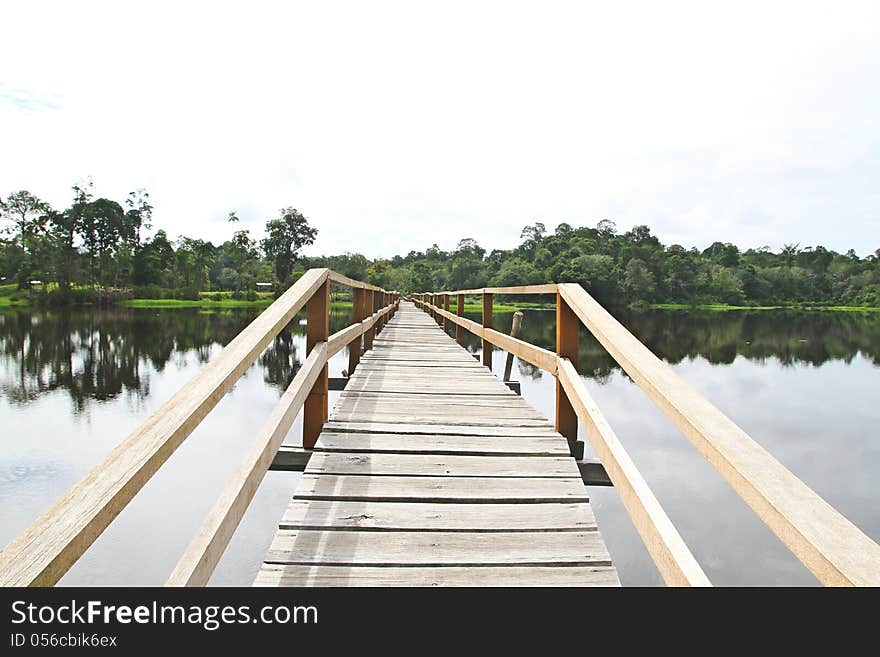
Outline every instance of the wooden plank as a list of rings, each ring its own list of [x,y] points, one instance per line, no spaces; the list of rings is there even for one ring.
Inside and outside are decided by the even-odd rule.
[[[880,586],[880,546],[812,490],[654,354],[628,331],[578,285],[559,284],[560,294],[585,325],[621,366],[727,481],[741,497],[780,539],[824,585]]]
[[[408,532],[370,532],[343,530],[328,531],[279,529],[265,557],[265,563],[294,564],[353,564],[380,566],[415,565],[433,566],[448,565],[470,565],[479,566],[491,564],[526,565],[563,564],[585,566],[611,566],[611,560],[603,541],[596,531],[572,532]]]
[[[596,520],[588,503],[517,504],[464,504],[329,501],[321,500],[292,500],[280,523],[281,529],[336,529],[382,531],[465,531],[469,532],[520,531],[596,531]]]
[[[404,454],[420,453],[425,454],[466,454],[488,456],[569,456],[568,447],[557,437],[540,438],[507,436],[492,438],[469,436],[377,434],[335,433],[324,431],[313,450],[318,451],[347,452],[382,452]]]
[[[312,566],[264,564],[254,581],[254,586],[385,587],[399,586],[416,587],[475,587],[525,587],[548,586],[580,587],[593,586],[620,586],[616,570],[612,567],[584,566],[521,567],[501,566],[486,566],[477,568],[457,567],[411,567],[327,566]]]
[[[0,586],[53,585],[96,539],[240,377],[328,277],[328,269],[315,269],[307,272],[277,300],[265,310],[148,419],[123,440],[48,510],[8,543],[0,554]]]
[[[349,412],[344,410],[337,410],[334,414],[334,422],[341,422],[370,423],[368,422],[419,424],[429,427],[435,425],[450,426],[519,427],[540,427],[552,429],[552,425],[545,419],[496,417],[484,416],[450,417],[448,413],[428,413],[412,412],[408,414],[385,412],[374,410],[369,410]]]
[[[399,475],[514,478],[519,477],[560,477],[564,478],[579,477],[579,472],[574,460],[570,457],[539,456],[486,456],[464,455],[357,453],[316,452],[311,457],[305,472],[309,474],[358,475],[382,476]]]
[[[590,501],[580,478],[504,478],[393,476],[378,477],[319,475],[304,474],[294,494],[295,499],[323,499],[365,501],[374,500],[379,501],[465,503],[534,503]]]
[[[437,424],[429,426],[418,424],[363,422],[338,422],[331,418],[325,425],[326,430],[336,432],[385,433],[416,434],[478,435],[483,436],[559,436],[551,427],[506,427],[467,425]]]

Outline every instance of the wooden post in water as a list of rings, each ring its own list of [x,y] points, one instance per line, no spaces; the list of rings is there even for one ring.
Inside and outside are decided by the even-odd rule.
[[[460,317],[464,314],[464,294],[457,294],[457,302],[456,315]],[[463,327],[457,324],[456,323],[455,335],[456,341],[460,344],[462,343]]]
[[[444,310],[448,312],[450,307],[450,295],[447,293],[443,293],[443,304]],[[443,319],[443,325],[444,333],[448,334],[449,330],[449,320],[446,316]]]
[[[367,317],[366,306],[366,291],[360,287],[353,290],[352,322],[357,323],[361,322]],[[348,345],[349,353],[349,360],[348,373],[350,377],[353,374],[360,360],[362,345],[362,336],[358,336]]]
[[[578,365],[578,339],[579,321],[576,315],[559,293],[556,294],[556,306],[557,310],[556,337],[557,355],[562,358],[567,358],[576,370]],[[573,443],[577,440],[578,420],[576,412],[572,406],[562,385],[557,377],[556,384],[556,430],[568,439],[569,443]]]
[[[523,320],[523,313],[520,311],[516,311],[513,316],[510,336],[515,338],[518,334]],[[508,351],[505,367],[503,381],[508,382],[511,376],[514,354]]]
[[[325,364],[304,403],[303,430],[303,447],[308,449],[314,447],[328,413],[328,366]],[[329,336],[329,294],[330,286],[329,281],[325,281],[315,292],[307,303],[307,319],[306,338],[307,356],[318,342],[326,342]]]
[[[482,326],[485,328],[492,328],[493,293],[482,292]],[[491,370],[492,366],[492,343],[483,337],[482,342],[482,364]]]
[[[364,290],[365,300],[365,306],[366,312],[365,317],[369,317],[375,312],[374,297],[374,292],[371,290]],[[373,348],[373,340],[375,333],[375,325],[364,333],[364,352]]]

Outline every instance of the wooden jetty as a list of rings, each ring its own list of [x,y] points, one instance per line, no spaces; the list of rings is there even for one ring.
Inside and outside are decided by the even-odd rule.
[[[566,439],[554,430],[554,426],[480,364],[424,313],[405,301],[356,367],[322,431],[255,583],[266,586],[615,585],[619,583],[590,507],[587,492]]]
[[[586,328],[795,556],[825,585],[880,585],[880,547],[806,485],[643,345],[578,285],[566,283],[413,294],[409,298],[323,269],[310,269],[149,418],[0,552],[0,586],[52,586],[75,563],[295,315],[306,308],[306,360],[259,431],[166,582],[170,586],[205,586],[269,468],[304,471],[254,584],[267,586],[618,585],[618,576],[592,514],[585,485],[612,484],[665,583],[678,586],[706,586],[711,584],[578,375],[578,332]],[[552,352],[496,330],[491,319],[495,295],[552,295],[556,303],[556,349]],[[556,378],[555,418],[552,424],[491,373],[493,345]],[[329,331],[330,285],[352,289],[352,324],[331,335]],[[327,360],[344,349],[348,349],[348,379],[330,380]],[[302,447],[281,446],[300,411],[303,416]],[[465,330],[482,339],[481,363],[460,346]],[[481,301],[480,322],[463,317],[468,297]],[[584,461],[579,432],[590,441],[599,462]],[[343,389],[330,414],[330,389]]]

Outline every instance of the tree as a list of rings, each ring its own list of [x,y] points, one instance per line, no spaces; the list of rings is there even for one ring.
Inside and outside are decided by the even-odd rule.
[[[314,242],[318,232],[316,228],[309,226],[307,219],[295,208],[290,207],[282,209],[280,218],[268,221],[266,225],[267,236],[261,241],[261,245],[267,257],[273,261],[276,276],[281,285],[288,285],[293,264],[301,248]]]
[[[126,218],[130,227],[126,232],[128,239],[129,246],[134,250],[140,247],[141,239],[141,229],[148,230],[152,228],[151,219],[153,207],[150,203],[149,193],[144,188],[141,188],[129,193],[126,202],[128,209],[126,213]]]
[[[534,224],[525,226],[522,230],[520,238],[524,240],[521,248],[530,258],[539,244],[540,244],[546,233],[546,226],[541,222],[535,222]]]
[[[624,287],[629,296],[635,301],[640,302],[650,302],[653,297],[655,289],[655,283],[653,275],[642,260],[635,258],[631,258],[627,264],[625,272]]]
[[[13,222],[19,235],[20,246],[24,252],[28,252],[30,237],[41,233],[45,230],[45,219],[49,206],[34,195],[24,189],[10,194],[5,201],[0,198],[0,216]]]

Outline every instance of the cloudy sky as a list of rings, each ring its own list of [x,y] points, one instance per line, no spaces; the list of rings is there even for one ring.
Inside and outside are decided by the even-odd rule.
[[[868,255],[880,245],[880,2],[644,2],[558,3],[406,2],[212,3],[3,1],[0,46],[0,195],[24,187],[62,208],[69,200],[71,183],[91,175],[98,194],[121,200],[130,189],[147,187],[156,207],[154,222],[169,232],[224,241],[232,232],[224,217],[233,209],[256,235],[281,206],[298,206],[321,232],[310,254],[358,251],[372,257],[423,249],[435,242],[445,249],[470,236],[489,248],[511,248],[525,223],[590,225],[609,217],[622,228],[648,223],[664,242],[704,247],[716,239],[748,246],[819,243]]]

